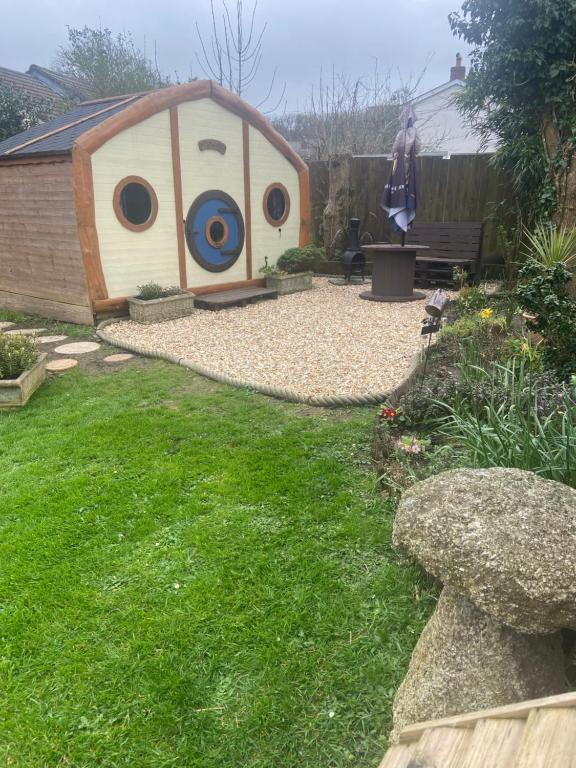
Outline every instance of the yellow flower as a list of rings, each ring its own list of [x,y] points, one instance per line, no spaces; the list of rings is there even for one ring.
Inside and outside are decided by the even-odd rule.
[[[482,310],[481,309],[480,316],[482,319],[487,319],[491,318],[493,314],[493,310],[490,308],[486,308]]]
[[[526,341],[522,343],[520,349],[521,353],[526,354],[530,352],[530,347],[528,343]]]

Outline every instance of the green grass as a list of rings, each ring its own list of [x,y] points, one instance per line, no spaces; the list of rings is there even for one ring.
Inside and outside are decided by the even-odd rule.
[[[420,573],[397,556],[389,544],[393,509],[379,497],[367,455],[373,411],[328,412],[282,403],[206,381],[176,367],[154,361],[143,368],[90,377],[77,370],[48,382],[22,411],[0,417],[0,765],[21,768],[287,768],[374,767],[385,748],[393,695],[434,600]]]
[[[64,334],[72,337],[83,338],[94,336],[95,331],[95,327],[62,322],[34,315],[27,315],[16,311],[8,310],[0,310],[0,321],[7,321],[15,323],[19,325],[31,327],[41,327],[46,328],[49,333],[56,335],[60,335]]]

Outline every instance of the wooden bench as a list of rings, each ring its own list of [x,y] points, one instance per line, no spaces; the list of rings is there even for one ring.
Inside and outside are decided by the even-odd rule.
[[[412,243],[429,246],[430,250],[424,255],[418,256],[416,262],[416,283],[427,284],[453,283],[453,268],[457,266],[468,272],[471,281],[478,282],[480,275],[483,231],[483,222],[450,222],[448,223],[426,223],[418,224],[407,234],[407,244]]]

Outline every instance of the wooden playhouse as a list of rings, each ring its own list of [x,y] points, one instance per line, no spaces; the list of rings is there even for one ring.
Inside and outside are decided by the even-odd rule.
[[[261,114],[228,91],[209,81],[199,81],[147,93],[87,102],[58,117],[0,143],[0,307],[36,313],[78,323],[93,323],[96,316],[124,309],[126,297],[135,294],[138,286],[150,282],[179,287],[198,293],[264,284],[259,271],[266,258],[273,264],[286,248],[308,243],[309,197],[307,166]]]

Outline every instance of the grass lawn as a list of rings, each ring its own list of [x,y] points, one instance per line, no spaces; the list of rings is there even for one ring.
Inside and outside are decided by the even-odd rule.
[[[92,375],[77,369],[47,383],[21,412],[0,415],[0,765],[21,768],[325,768],[345,766],[375,768],[385,748],[393,694],[434,601],[418,570],[401,561],[389,545],[393,508],[380,498],[368,456],[373,410],[327,412],[279,402],[212,383],[175,366],[152,360],[117,372]]]

